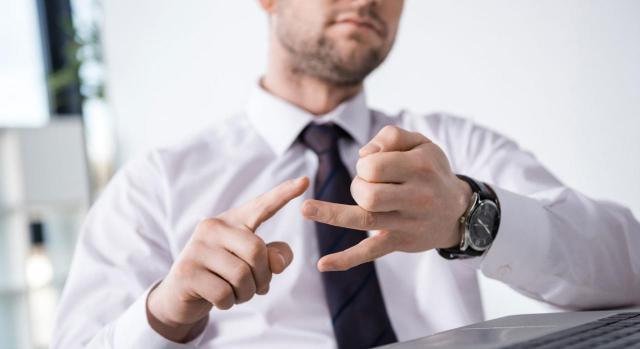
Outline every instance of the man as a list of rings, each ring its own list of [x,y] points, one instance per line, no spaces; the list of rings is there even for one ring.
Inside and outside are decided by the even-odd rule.
[[[506,138],[459,118],[443,115],[415,115],[405,112],[393,118],[367,108],[363,91],[363,79],[385,59],[393,44],[403,6],[402,0],[260,0],[270,19],[269,66],[244,111],[177,147],[160,150],[130,164],[117,175],[87,216],[59,310],[54,347],[128,348],[219,347],[364,348],[410,339],[483,319],[476,270],[501,281],[531,297],[570,309],[615,307],[640,303],[640,225],[628,210],[613,204],[592,200],[560,183],[533,157]]]

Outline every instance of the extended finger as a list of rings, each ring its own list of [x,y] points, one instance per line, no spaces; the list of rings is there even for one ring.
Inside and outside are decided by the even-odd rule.
[[[416,132],[411,132],[396,126],[388,125],[381,129],[367,145],[360,149],[359,153],[360,157],[363,157],[376,152],[401,151],[407,151],[423,143],[430,142],[428,138],[421,134]]]
[[[387,232],[380,232],[379,234],[366,238],[354,246],[342,251],[324,256],[318,262],[317,266],[319,271],[323,272],[330,271],[342,271],[347,270],[364,263],[372,261],[394,251],[394,247],[392,245]]]
[[[226,281],[233,289],[235,299],[235,303],[239,304],[250,300],[256,292],[256,284],[251,267],[244,261],[228,251],[219,247],[218,249],[210,249],[205,253],[201,253],[198,257],[201,263],[210,271],[214,273]]]
[[[339,204],[316,200],[305,200],[302,206],[302,213],[305,218],[326,224],[365,231],[372,230],[391,229],[395,227],[397,221],[399,221],[397,212],[370,212],[363,209],[356,205],[349,205]]]
[[[255,232],[259,225],[271,217],[292,199],[302,194],[309,187],[309,179],[306,177],[300,177],[300,178],[289,180],[282,183],[271,190],[257,197],[239,208],[240,214],[244,225],[250,230]]]
[[[276,241],[267,244],[268,255],[270,268],[272,273],[278,274],[282,272],[291,264],[293,257],[293,253],[291,249],[287,243],[278,241]]]

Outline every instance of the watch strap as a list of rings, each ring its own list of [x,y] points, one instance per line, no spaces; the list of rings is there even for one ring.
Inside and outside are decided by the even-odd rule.
[[[494,201],[498,206],[498,200],[497,196],[493,190],[489,186],[482,182],[476,180],[467,176],[458,174],[457,177],[462,180],[469,184],[471,188],[474,193],[478,193],[480,200],[490,200]]]

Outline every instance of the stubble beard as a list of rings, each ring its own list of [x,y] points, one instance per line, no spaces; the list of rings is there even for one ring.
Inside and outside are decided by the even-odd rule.
[[[277,33],[278,39],[284,49],[288,52],[292,73],[311,76],[336,86],[353,86],[362,83],[369,74],[380,65],[386,56],[382,48],[374,47],[367,48],[365,52],[352,54],[351,57],[343,57],[336,46],[336,43],[323,34],[316,38],[308,39],[301,38],[299,33],[295,33],[288,28],[280,27]],[[350,40],[359,40],[359,36],[353,35]]]

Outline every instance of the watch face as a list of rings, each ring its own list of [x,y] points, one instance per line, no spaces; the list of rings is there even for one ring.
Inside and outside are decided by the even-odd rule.
[[[470,243],[475,250],[484,250],[492,243],[495,229],[497,227],[499,214],[497,206],[492,201],[483,201],[472,214],[469,221],[469,231]]]

